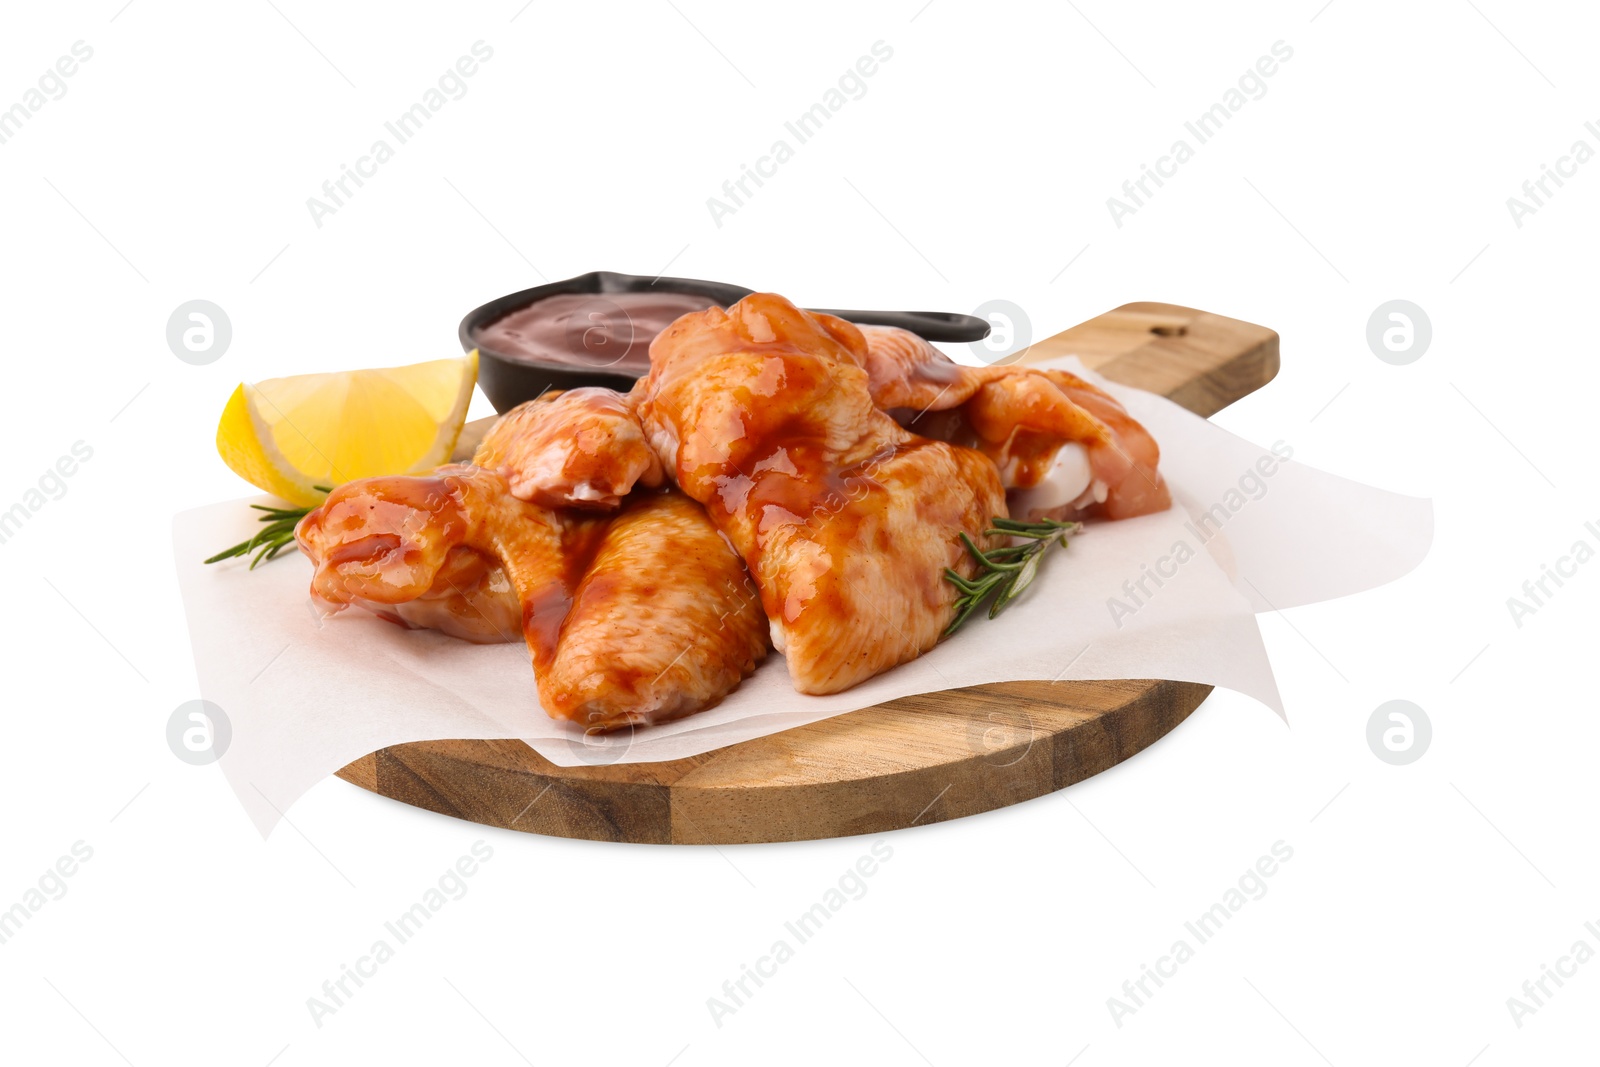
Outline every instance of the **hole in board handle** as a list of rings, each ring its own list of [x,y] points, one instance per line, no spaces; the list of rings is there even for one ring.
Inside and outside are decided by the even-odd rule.
[[[1159,324],[1151,327],[1149,332],[1164,337],[1182,337],[1186,335],[1187,327],[1181,324],[1177,325],[1173,325]]]

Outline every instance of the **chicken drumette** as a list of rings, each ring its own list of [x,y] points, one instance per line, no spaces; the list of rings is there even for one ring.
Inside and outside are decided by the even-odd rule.
[[[996,463],[1008,492],[1012,514],[1019,519],[1098,517],[1117,520],[1166,509],[1172,500],[1158,469],[1159,449],[1151,435],[1109,394],[1070,372],[1019,365],[973,368],[958,365],[919,336],[893,327],[862,326],[866,344],[865,362],[875,402],[920,434],[977,448]]]

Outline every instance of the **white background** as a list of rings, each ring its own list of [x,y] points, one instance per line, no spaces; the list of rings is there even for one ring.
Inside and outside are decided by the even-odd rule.
[[[717,0],[346,5],[104,0],[10,8],[0,40],[0,107],[12,105],[79,39],[95,54],[0,152],[6,416],[0,511],[81,439],[94,455],[0,552],[5,587],[6,759],[0,909],[15,902],[80,839],[94,855],[0,952],[0,1047],[16,1062],[249,1065],[352,1062],[883,1063],[1523,1063],[1591,1058],[1600,963],[1587,964],[1518,1028],[1505,1002],[1600,920],[1600,869],[1593,852],[1593,623],[1600,564],[1589,564],[1518,628],[1505,603],[1600,520],[1587,437],[1598,376],[1591,317],[1600,162],[1588,164],[1519,228],[1505,202],[1600,119],[1593,11],[1492,0],[1193,4],[817,3],[789,15]],[[852,903],[719,1029],[705,1005],[869,849],[869,839],[719,849],[624,847],[505,833],[410,809],[329,779],[263,844],[215,769],[180,764],[163,740],[168,714],[198,694],[170,559],[170,515],[248,491],[217,459],[210,438],[224,399],[240,379],[452,355],[459,316],[493,295],[593,269],[666,270],[774,289],[813,306],[969,309],[998,297],[1026,307],[1039,337],[1131,300],[1166,300],[1262,323],[1282,332],[1282,374],[1217,420],[1321,468],[1437,501],[1435,550],[1419,571],[1383,590],[1262,620],[1292,724],[1221,691],[1162,743],[1098,778],[1009,810],[884,836],[894,853]],[[495,52],[454,100],[319,229],[304,205],[480,38]],[[429,926],[319,1028],[305,1005],[480,838],[494,856]],[[1294,57],[1145,207],[1116,227],[1105,203],[1281,39]],[[894,54],[827,126],[719,229],[705,204],[880,39]],[[1294,851],[1266,888],[1119,1028],[1106,1004],[1280,839]],[[1369,313],[1394,297],[1418,302],[1434,324],[1431,348],[1408,367],[1379,362],[1364,340]],[[235,339],[218,363],[190,367],[166,348],[167,315],[195,297],[227,309]],[[1390,767],[1366,747],[1368,715],[1394,697],[1425,708],[1435,737],[1418,763]]]

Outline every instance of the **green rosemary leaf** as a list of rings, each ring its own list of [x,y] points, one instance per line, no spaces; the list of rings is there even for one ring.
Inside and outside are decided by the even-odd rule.
[[[958,613],[943,633],[943,636],[948,636],[954,633],[966,619],[978,606],[982,598],[970,596],[957,601]]]
[[[983,591],[986,587],[968,580],[951,568],[946,567],[944,577],[964,593],[970,594]]]
[[[959,592],[954,605],[956,614],[944,633],[945,637],[953,634],[984,601],[993,595],[987,616],[994,618],[1021,595],[1035,579],[1044,553],[1053,542],[1066,547],[1068,537],[1081,529],[1081,524],[1047,519],[1030,523],[1008,518],[994,517],[984,535],[1025,540],[983,552],[965,531],[960,536],[963,546],[977,565],[977,572],[972,579],[965,578],[952,568],[945,568],[944,576]]]
[[[219,552],[205,560],[206,565],[233,558],[251,556],[250,571],[265,562],[269,562],[295,543],[294,531],[300,519],[309,513],[314,507],[287,507],[253,504],[249,507],[264,513],[257,518],[264,524],[252,537]],[[328,487],[314,485],[314,489],[325,494],[332,490]]]
[[[1036,575],[1043,551],[1030,555],[1017,575],[1003,586],[991,605],[989,617],[994,618],[1022,593],[1033,580]]]

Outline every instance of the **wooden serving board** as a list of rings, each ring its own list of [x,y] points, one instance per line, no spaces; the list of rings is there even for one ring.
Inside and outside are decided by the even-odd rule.
[[[1161,680],[999,683],[908,697],[685,759],[668,762],[563,768],[554,765],[517,740],[443,740],[392,746],[358,759],[337,773],[348,782],[411,805],[485,824],[548,835],[628,842],[710,844],[786,841],[874,833],[992,810],[1064,788],[1125,760],[1168,733],[1207,697],[1210,686]],[[1134,302],[1029,347],[1023,358],[1031,362],[1071,354],[1110,379],[1157,392],[1206,417],[1267,383],[1279,368],[1278,336],[1264,327],[1173,305]],[[467,426],[459,451],[469,455],[491,419]]]

